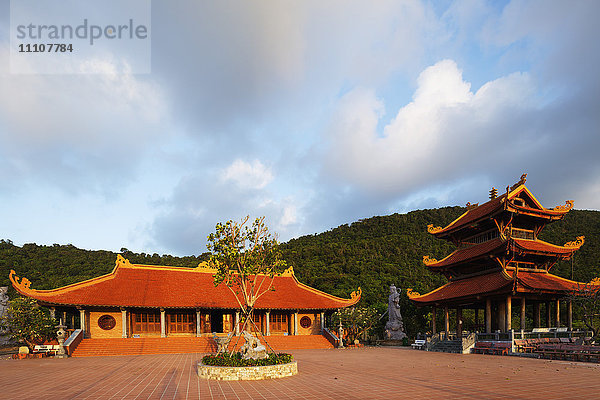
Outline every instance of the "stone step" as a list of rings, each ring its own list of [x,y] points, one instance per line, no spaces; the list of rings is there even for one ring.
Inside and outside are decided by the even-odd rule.
[[[73,357],[120,355],[165,354],[190,353],[208,353],[216,351],[216,345],[211,337],[171,337],[169,338],[125,338],[103,339],[83,339],[73,354]],[[300,335],[298,336],[271,336],[267,337],[268,344],[277,352],[299,349],[321,349],[333,347],[323,335]],[[230,349],[239,348],[244,342],[243,337],[237,342],[235,336],[230,345]]]

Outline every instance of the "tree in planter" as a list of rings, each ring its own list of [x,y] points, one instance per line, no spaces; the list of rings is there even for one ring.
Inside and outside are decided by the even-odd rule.
[[[378,322],[379,314],[375,308],[371,307],[352,307],[338,310],[332,314],[330,328],[335,332],[341,323],[344,329],[347,343],[352,344],[364,333],[368,331]]]
[[[8,333],[9,337],[27,345],[32,350],[36,343],[41,343],[46,340],[54,338],[57,321],[45,314],[43,310],[39,307],[34,299],[23,297],[19,297],[9,301],[5,316],[0,319],[0,327]]]
[[[211,253],[208,265],[217,270],[213,277],[215,286],[223,284],[232,292],[241,310],[242,315],[243,331],[250,324],[254,326],[256,331],[261,332],[254,325],[252,316],[255,305],[258,299],[273,288],[274,276],[284,272],[286,264],[281,255],[276,238],[264,223],[265,217],[257,218],[249,225],[249,217],[247,216],[239,222],[230,220],[225,223],[218,223],[215,228],[215,233],[211,233],[208,237],[208,249]]]
[[[597,339],[600,332],[600,278],[596,278],[590,282],[582,285],[579,285],[577,290],[573,291],[569,298],[573,303],[580,306],[583,312],[583,324],[592,332],[593,338]]]

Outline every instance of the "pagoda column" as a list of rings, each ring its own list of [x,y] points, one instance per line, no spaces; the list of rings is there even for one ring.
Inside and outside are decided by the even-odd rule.
[[[491,328],[491,318],[492,320],[491,314],[492,310],[491,309],[491,301],[488,297],[486,300],[484,319],[485,317],[485,332],[487,333],[491,333],[492,329]]]
[[[238,336],[239,336],[240,332],[239,325],[239,311],[236,311],[235,316],[235,335]]]
[[[551,309],[550,311],[551,304],[548,300],[545,304],[546,306],[546,316],[547,328],[549,328],[553,325],[550,324],[552,323],[551,318]]]
[[[462,309],[461,307],[457,307],[456,313],[457,327],[456,332],[457,330],[457,338],[459,338],[459,340],[462,336]]]
[[[560,327],[560,303],[559,299],[556,300],[555,314],[556,328]]]
[[[444,308],[445,322],[444,328],[445,334],[445,340],[447,339],[449,331],[449,311],[448,306],[445,306]]]
[[[525,297],[521,297],[520,312],[520,329],[525,331],[526,327],[526,301]]]
[[[267,310],[266,313],[266,335],[269,336],[270,334],[270,310]]]
[[[572,301],[568,299],[567,304],[568,323],[568,327],[569,331],[572,331]]]
[[[160,321],[161,337],[166,337],[166,322],[165,309],[160,308]]]
[[[127,328],[127,311],[125,308],[121,308],[121,312],[122,316],[121,315],[122,321],[122,338],[126,338],[128,337]]]
[[[196,309],[196,336],[199,337],[201,336],[201,311],[200,309]]]
[[[325,333],[324,332],[325,326],[325,314],[326,313],[322,312],[320,314],[320,324],[321,334]]]
[[[506,333],[512,329],[512,298],[509,294],[506,299],[506,312],[505,329]]]
[[[498,311],[497,315],[498,321],[498,327],[500,331],[505,332],[506,330],[506,302],[500,301],[498,303]]]
[[[539,301],[535,301],[533,305],[534,310],[533,313],[533,318],[534,328],[540,328],[541,326],[541,316],[540,303]]]
[[[432,307],[432,335],[435,335],[436,333],[436,306]]]

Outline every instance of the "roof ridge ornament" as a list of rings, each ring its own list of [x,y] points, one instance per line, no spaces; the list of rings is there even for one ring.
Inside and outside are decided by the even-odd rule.
[[[358,287],[356,291],[351,292],[351,300],[354,301],[360,298],[362,294],[362,290],[361,287]]]
[[[575,241],[572,241],[565,243],[563,247],[572,248],[579,248],[584,244],[585,240],[585,236],[578,236]]]
[[[23,292],[30,292],[34,289],[30,289],[31,281],[24,277],[19,280],[19,278],[14,270],[11,270],[9,276],[10,281],[11,281],[16,288]]]
[[[566,200],[565,205],[563,205],[557,206],[552,209],[554,211],[568,211],[572,209],[574,205],[574,201],[572,200]]]
[[[124,258],[121,254],[117,254],[115,265],[117,268],[120,267],[132,267],[132,265],[128,259]]]
[[[407,296],[411,299],[414,298],[419,297],[422,295],[418,292],[413,290],[414,289],[408,288],[407,287],[406,292]]]
[[[426,256],[423,256],[423,263],[427,266],[433,265],[434,264],[438,262],[438,260],[434,258],[430,258],[428,255],[424,255]]]
[[[471,202],[467,202],[466,205],[467,210],[469,210],[469,211],[473,209],[478,207],[479,205],[479,203],[477,203],[471,204]]]
[[[282,272],[281,275],[283,277],[289,277],[294,276],[294,270],[292,265],[290,265],[287,269]]]
[[[443,230],[443,228],[439,226],[435,228],[433,224],[429,224],[428,223],[427,228],[428,233],[433,234],[437,233],[438,232]]]
[[[510,191],[512,191],[519,187],[520,186],[525,184],[526,183],[527,173],[523,173],[525,174],[522,174],[519,181],[512,186],[510,187]]]

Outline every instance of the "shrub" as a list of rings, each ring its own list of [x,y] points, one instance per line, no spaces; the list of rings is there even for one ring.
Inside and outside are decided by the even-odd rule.
[[[242,354],[238,352],[231,355],[227,353],[222,353],[214,355],[207,355],[202,358],[202,362],[204,365],[215,366],[241,367],[252,366],[262,366],[284,364],[290,363],[293,358],[291,354],[283,353],[269,353],[267,358],[258,360],[250,359],[246,360],[242,359]]]

